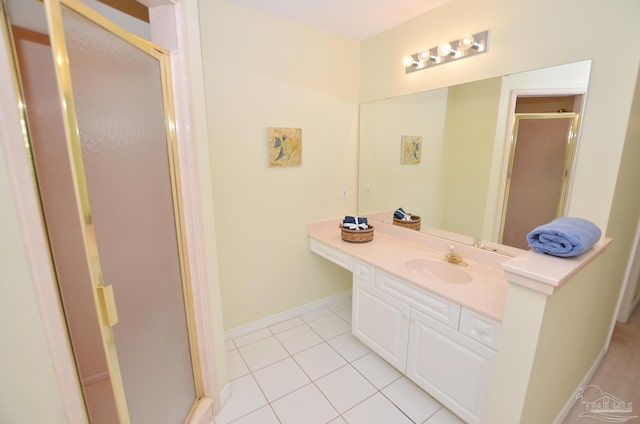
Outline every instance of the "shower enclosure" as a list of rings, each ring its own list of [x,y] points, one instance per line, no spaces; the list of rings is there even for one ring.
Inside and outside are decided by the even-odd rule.
[[[180,184],[168,51],[124,30],[76,0],[48,0],[43,3],[29,2],[39,15],[22,27],[11,20],[25,1],[7,1],[1,12],[9,11],[4,30],[13,41],[17,83],[25,108],[24,123],[54,269],[87,412],[92,423],[168,423],[188,422],[205,395],[194,312]]]

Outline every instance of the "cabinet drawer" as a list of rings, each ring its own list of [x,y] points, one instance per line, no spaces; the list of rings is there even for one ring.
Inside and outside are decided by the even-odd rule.
[[[310,238],[309,241],[309,246],[311,251],[336,264],[350,271],[354,270],[353,269],[353,257],[339,250],[325,244],[314,239]]]
[[[460,319],[459,331],[477,341],[493,349],[497,349],[497,345],[501,324],[494,320],[478,313],[472,311],[463,307],[461,310]]]
[[[376,285],[380,290],[393,296],[407,303],[416,309],[438,320],[455,329],[458,328],[460,309],[460,305],[448,301],[426,290],[420,288],[411,283],[406,282],[396,277],[386,273],[379,271],[376,274]]]
[[[373,286],[375,279],[375,267],[367,263],[354,259],[353,266],[353,277],[357,278],[361,281]]]

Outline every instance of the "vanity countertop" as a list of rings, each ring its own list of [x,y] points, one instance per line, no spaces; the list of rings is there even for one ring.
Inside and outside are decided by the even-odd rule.
[[[604,237],[585,253],[574,258],[560,258],[523,250],[514,257],[474,247],[417,231],[412,231],[382,222],[375,222],[375,235],[371,242],[361,244],[344,242],[341,237],[338,218],[308,224],[308,234],[310,238],[315,239],[360,260],[371,264],[382,270],[470,309],[502,322],[506,300],[508,284],[515,284],[550,296],[574,275],[606,250],[613,240]],[[409,257],[422,257],[443,258],[448,251],[449,245],[454,245],[463,259],[470,266],[462,269],[477,277],[467,283],[446,283],[430,280],[414,273],[405,264]]]
[[[509,257],[454,243],[450,241],[418,232],[411,232],[386,223],[375,222],[374,239],[366,243],[350,243],[342,240],[339,225],[340,220],[335,219],[308,224],[308,233],[309,237],[339,250],[357,259],[373,265],[379,269],[425,289],[444,298],[499,321],[502,321],[506,299],[508,284],[500,263],[510,259]],[[441,259],[446,266],[461,267],[444,261],[444,256],[448,251],[448,246],[454,244],[458,252],[469,266],[460,268],[474,276],[472,282],[458,283],[448,283],[432,280],[416,274],[405,265],[406,260],[415,257],[428,257],[436,260]]]

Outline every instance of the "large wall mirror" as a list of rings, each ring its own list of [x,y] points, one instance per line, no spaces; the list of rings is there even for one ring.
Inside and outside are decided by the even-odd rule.
[[[421,217],[421,231],[432,232],[465,241],[477,239],[527,249],[524,237],[533,227],[564,213],[570,194],[570,179],[572,172],[581,116],[592,62],[586,60],[448,87],[365,103],[360,106],[359,180],[358,214],[392,223],[394,210],[401,207],[406,211]],[[514,242],[503,238],[506,213],[514,199],[531,199],[534,187],[544,197],[553,199],[552,215],[540,218],[543,222],[526,222]],[[561,151],[543,152],[538,158],[528,161],[532,151],[523,149],[519,160],[514,161],[515,153],[527,142],[535,142],[534,149],[538,149],[551,138],[547,130],[526,135],[517,133],[531,127],[546,129],[553,127],[557,117],[564,117],[571,125],[559,126]],[[556,193],[539,189],[544,175],[547,179],[551,172],[538,165],[541,158],[551,158],[561,154],[562,160],[549,161],[560,164],[560,168],[553,171]],[[510,184],[514,164],[527,163],[539,176],[529,177],[533,186]],[[403,160],[403,137],[406,144],[409,140],[420,159]],[[508,216],[529,217],[528,206],[519,205],[519,211]],[[517,125],[530,117],[536,120],[536,125]]]

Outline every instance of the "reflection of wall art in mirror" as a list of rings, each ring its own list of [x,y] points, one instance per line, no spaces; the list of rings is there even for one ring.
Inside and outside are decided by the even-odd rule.
[[[267,127],[267,134],[269,165],[270,167],[293,166],[300,166],[302,155],[302,140],[301,136],[302,130],[298,128]]]
[[[422,136],[405,136],[407,135],[401,137],[401,164],[416,164],[420,163],[421,159],[422,145]]]
[[[387,213],[403,203],[422,219],[421,231],[470,244],[475,237],[489,243],[500,243],[499,232],[503,210],[513,193],[506,197],[507,171],[512,145],[512,131],[515,113],[557,113],[559,108],[581,115],[589,81],[591,61],[587,60],[474,81],[360,104],[360,127],[358,177],[360,182],[357,212],[391,224],[393,214]],[[419,166],[407,166],[396,160],[398,136],[403,134],[428,134],[428,154],[423,157]],[[571,200],[572,176],[577,156],[571,158],[567,176],[567,205]],[[578,152],[580,123],[575,130],[574,152]],[[531,191],[525,189],[524,196],[531,197]]]

